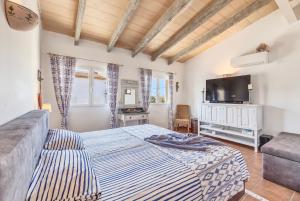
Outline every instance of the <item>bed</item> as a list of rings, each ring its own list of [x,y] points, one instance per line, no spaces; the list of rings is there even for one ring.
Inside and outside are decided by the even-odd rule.
[[[208,151],[203,152],[195,151],[188,151],[157,146],[144,141],[144,138],[153,135],[163,135],[171,133],[173,131],[152,125],[141,125],[107,130],[82,133],[81,135],[91,158],[102,189],[102,200],[210,200],[237,200],[243,195],[244,189],[244,182],[248,179],[249,175],[244,159],[239,151],[227,146],[210,146]]]
[[[249,176],[245,162],[240,152],[227,146],[211,146],[208,151],[202,152],[166,148],[154,145],[144,141],[144,138],[154,134],[159,135],[169,134],[170,130],[151,125],[136,126],[84,133],[81,134],[87,151],[91,158],[93,167],[102,190],[102,200],[221,200],[239,200],[244,193],[245,183]],[[32,111],[0,127],[0,200],[21,201],[25,200],[26,195],[33,174],[47,136],[48,128],[48,114],[44,111]]]

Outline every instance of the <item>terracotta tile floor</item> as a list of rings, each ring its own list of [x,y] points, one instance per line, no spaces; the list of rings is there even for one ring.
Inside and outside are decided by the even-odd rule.
[[[247,189],[264,198],[270,201],[300,201],[300,193],[289,189],[283,186],[274,183],[267,180],[263,179],[262,174],[262,154],[258,152],[257,154],[252,147],[250,147],[230,142],[224,141],[226,143],[230,146],[235,148],[241,151],[246,161],[248,169],[250,173],[250,178],[246,185],[246,189]],[[241,201],[258,201],[249,195],[245,194]],[[181,128],[179,132],[185,133],[187,131]],[[221,139],[216,139],[219,140]]]
[[[253,148],[241,145],[225,142],[230,146],[240,150],[244,157],[246,161],[250,174],[250,180],[246,184],[246,189],[247,189],[261,196],[270,201],[300,201],[300,193],[294,191],[280,185],[271,182],[262,178],[262,154],[254,152]],[[246,194],[240,201],[253,201],[258,200]]]

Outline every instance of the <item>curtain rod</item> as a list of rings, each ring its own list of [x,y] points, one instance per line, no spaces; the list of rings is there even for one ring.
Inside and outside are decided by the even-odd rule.
[[[92,59],[88,59],[80,57],[74,57],[77,59],[83,60],[96,62],[100,63],[104,63],[107,64],[112,62],[105,62],[97,60]],[[164,73],[173,73],[175,76],[176,74],[177,73],[165,71],[153,69],[151,69],[151,70]],[[48,52],[48,55],[53,54],[55,54],[61,56],[68,56],[70,55],[65,55],[54,53]],[[121,67],[125,66],[122,64],[120,64],[112,63],[118,65]],[[69,57],[73,57],[75,56],[71,56]],[[138,69],[142,69],[141,67]]]
[[[88,59],[79,57],[75,57],[76,59],[84,60],[88,61],[92,61],[95,62],[108,64],[109,63],[115,64],[121,67],[125,66],[124,65],[120,64],[118,64],[110,62],[105,62],[97,60],[92,59]],[[66,56],[73,57],[75,56],[72,56],[59,54],[48,52],[48,55],[53,54],[61,56]]]
[[[175,76],[177,73],[166,71],[159,70],[153,69],[149,69],[153,71],[155,71],[165,73],[173,73]],[[148,69],[150,68],[144,68],[140,67],[137,69]]]

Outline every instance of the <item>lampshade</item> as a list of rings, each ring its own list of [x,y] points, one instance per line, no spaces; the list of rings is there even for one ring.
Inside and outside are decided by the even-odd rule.
[[[42,105],[42,109],[44,110],[48,110],[48,112],[51,112],[52,111],[52,107],[51,104],[47,103],[46,103]]]
[[[252,84],[248,84],[248,90],[253,90],[253,85]]]

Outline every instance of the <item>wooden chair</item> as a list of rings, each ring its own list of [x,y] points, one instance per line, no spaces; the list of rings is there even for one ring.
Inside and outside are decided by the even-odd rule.
[[[190,106],[188,105],[177,105],[176,109],[176,113],[174,125],[175,131],[177,131],[179,127],[186,127],[188,131],[187,131],[189,134],[190,130],[191,117],[190,112]]]

